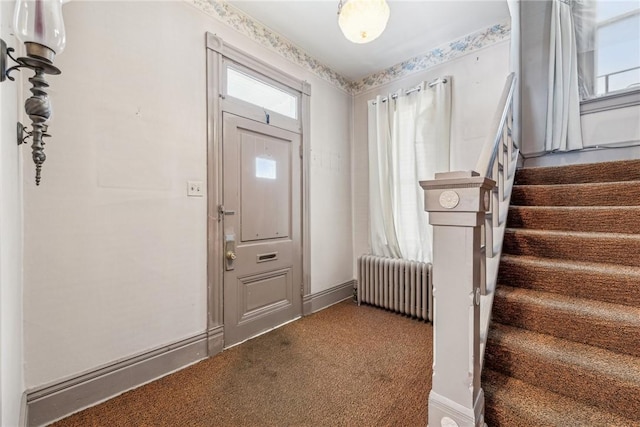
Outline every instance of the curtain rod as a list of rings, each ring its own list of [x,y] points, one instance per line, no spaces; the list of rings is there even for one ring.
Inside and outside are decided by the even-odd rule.
[[[427,84],[428,87],[430,88],[440,83],[444,84],[447,83],[447,79],[442,79],[438,78]],[[422,85],[417,86],[417,87],[410,89],[405,92],[405,95],[407,95],[414,92],[418,92],[422,89]],[[394,94],[390,96],[393,99],[397,99],[398,95]],[[381,101],[383,102],[387,102],[388,101],[388,97],[384,97]],[[374,100],[373,105],[374,105],[378,104]]]

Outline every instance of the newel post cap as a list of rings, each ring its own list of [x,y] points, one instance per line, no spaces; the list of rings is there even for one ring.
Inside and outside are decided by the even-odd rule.
[[[442,212],[471,213],[486,212],[490,207],[491,191],[496,185],[495,181],[480,175],[474,171],[466,171],[462,172],[457,172],[437,173],[434,180],[419,181],[421,186],[425,192],[425,210],[428,212]]]

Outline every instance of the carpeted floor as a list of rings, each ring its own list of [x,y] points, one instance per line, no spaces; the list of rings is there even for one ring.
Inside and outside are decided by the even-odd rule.
[[[517,171],[513,189],[488,340],[483,381],[486,399],[486,421],[491,427],[590,426],[640,427],[640,255],[640,159],[635,160],[555,167],[524,168]]]
[[[209,359],[62,420],[56,426],[291,426],[426,426],[428,394],[431,387],[432,337],[431,325],[368,306],[357,306],[351,301],[346,301],[225,351]]]

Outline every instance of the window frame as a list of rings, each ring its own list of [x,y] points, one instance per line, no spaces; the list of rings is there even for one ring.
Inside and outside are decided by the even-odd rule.
[[[580,109],[581,115],[640,105],[640,87],[633,87],[604,93],[606,94],[592,97],[588,99],[580,100]],[[604,26],[613,24],[622,20],[636,15],[640,15],[640,9],[636,9],[616,16],[614,16],[596,24],[595,38],[598,38],[598,30]],[[597,61],[594,61],[594,89],[597,88],[598,82]],[[597,39],[595,44],[597,47]]]
[[[228,58],[223,58],[222,62],[221,85],[222,104],[223,110],[259,121],[267,123],[267,113],[268,115],[268,124],[284,129],[300,133],[301,129],[301,100],[302,102],[301,92],[294,90],[286,85],[279,82],[233,60]],[[296,114],[297,118],[293,118],[258,105],[241,99],[228,94],[227,77],[227,69],[232,69],[280,90],[296,98]]]

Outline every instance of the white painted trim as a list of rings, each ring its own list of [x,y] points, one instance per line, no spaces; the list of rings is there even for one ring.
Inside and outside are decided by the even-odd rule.
[[[286,129],[300,135],[303,154],[301,161],[301,185],[302,209],[301,213],[302,253],[302,291],[299,298],[303,299],[303,295],[310,293],[310,223],[309,190],[310,165],[309,161],[310,145],[310,103],[311,85],[306,81],[300,80],[245,52],[227,43],[217,35],[208,32],[204,35],[207,54],[207,75],[208,143],[207,147],[208,229],[208,314],[208,327],[223,327],[223,285],[224,269],[222,261],[222,236],[221,223],[218,219],[217,206],[222,203],[222,119],[223,111],[237,114],[241,116],[251,118],[247,112],[251,110],[263,111],[253,105],[240,111],[230,110],[230,104],[224,102],[223,81],[225,60],[228,59],[283,86],[294,90],[299,97],[300,106],[296,129]],[[298,296],[298,283],[295,290]]]
[[[130,390],[182,369],[207,357],[207,342],[218,338],[207,333],[202,333],[187,339],[179,341],[105,367],[100,368],[67,380],[44,387],[29,391],[26,397],[27,413],[27,423],[28,427],[45,425],[102,402]],[[219,329],[218,334],[223,333]]]
[[[302,318],[301,317],[301,316],[296,317],[296,318],[289,320],[271,328],[245,339],[237,343],[235,343],[225,348],[225,350],[232,348],[258,337],[264,335],[290,323],[294,322]]]
[[[213,50],[228,59],[254,72],[256,72],[273,80],[280,84],[296,91],[304,93],[305,89],[304,82],[276,68],[264,61],[239,49],[234,46],[227,43],[220,37],[208,32],[206,37],[207,43],[207,48]]]
[[[18,424],[19,427],[23,427],[27,425],[27,394],[25,391],[22,395],[21,399],[20,408],[20,412]]]
[[[302,287],[302,293],[304,297],[311,293],[311,229],[310,222],[311,214],[310,191],[310,162],[311,154],[310,133],[311,87],[308,82],[304,82],[303,87],[303,92],[301,98],[301,117],[302,157],[301,162],[302,184],[302,276],[303,280]],[[303,300],[303,315],[304,313],[304,298]]]
[[[306,295],[303,300],[303,315],[308,315],[316,312],[353,297],[353,292],[357,280],[354,279],[325,290],[314,294]]]
[[[437,416],[429,417],[431,419],[436,418],[440,419],[444,416],[448,416],[455,421],[460,427],[470,427],[474,426],[478,427],[487,426],[484,423],[484,390],[480,389],[474,403],[472,410],[446,397],[436,393],[432,390],[429,395],[429,403],[430,409],[433,408],[433,412],[438,412]],[[440,427],[442,423],[431,423],[427,427]]]
[[[580,105],[580,111],[581,115],[590,114],[605,111],[628,107],[638,105],[640,105],[640,89],[621,92],[588,100],[582,101]]]

